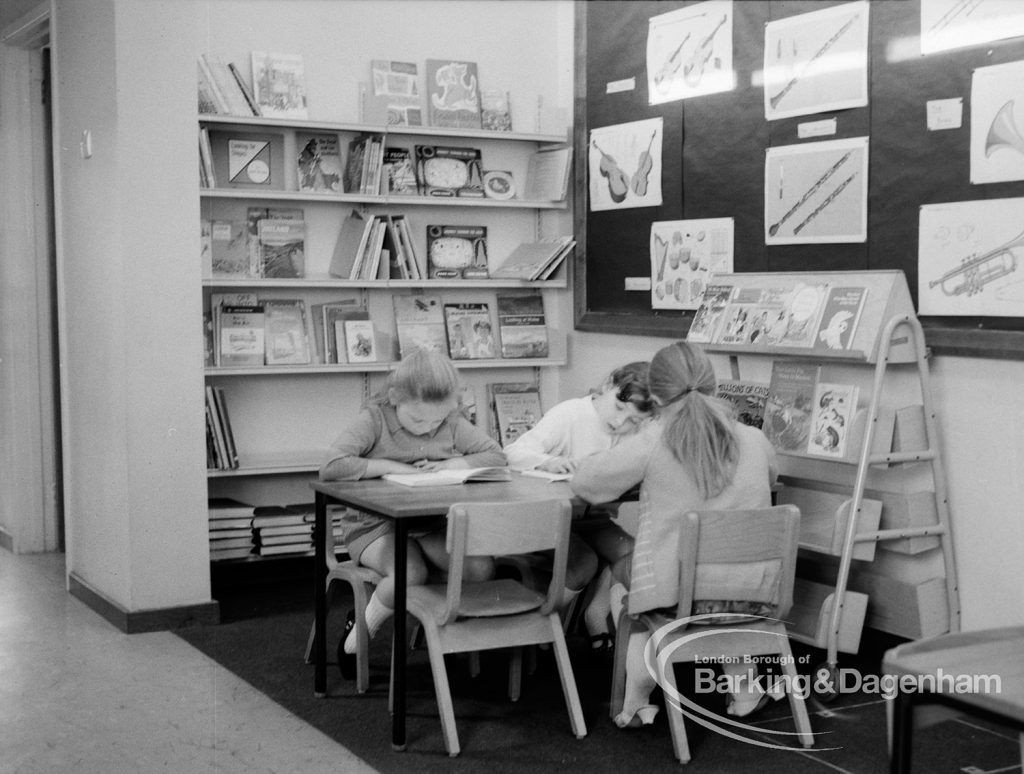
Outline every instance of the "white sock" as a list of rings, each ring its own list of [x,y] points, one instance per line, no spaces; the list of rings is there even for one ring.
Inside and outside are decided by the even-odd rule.
[[[385,621],[393,615],[393,610],[382,603],[375,592],[371,596],[367,604],[365,615],[369,637],[372,638],[381,627]],[[345,639],[344,652],[348,654],[355,654],[357,650],[357,645],[356,626]]]
[[[620,583],[614,583],[609,590],[609,605],[613,627],[617,626],[623,608],[625,604],[625,599],[627,591],[624,585]]]
[[[608,633],[607,619],[610,612],[610,598],[611,574],[610,569],[606,567],[598,577],[592,600],[584,612],[584,620],[587,631],[591,635],[604,634]]]
[[[650,705],[650,695],[657,684],[647,667],[644,658],[644,651],[650,636],[648,632],[636,632],[630,635],[626,658],[626,682],[622,713],[619,717],[628,722],[639,708]]]

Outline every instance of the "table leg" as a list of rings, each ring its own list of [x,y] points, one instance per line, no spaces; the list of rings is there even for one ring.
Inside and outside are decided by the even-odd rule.
[[[394,632],[392,660],[393,676],[393,718],[392,748],[398,752],[406,749],[406,686],[407,640],[406,625],[407,595],[406,591],[407,575],[407,551],[408,527],[401,518],[395,521],[395,547]]]
[[[894,698],[892,747],[890,753],[890,774],[908,774],[911,770],[911,751],[913,727],[913,697],[904,693],[898,692]]]
[[[313,535],[315,549],[314,594],[315,617],[314,622],[314,665],[315,669],[314,686],[314,696],[323,698],[326,694],[326,632],[325,628],[326,612],[326,577],[328,572],[325,540],[327,496],[317,491],[315,497],[315,515]]]

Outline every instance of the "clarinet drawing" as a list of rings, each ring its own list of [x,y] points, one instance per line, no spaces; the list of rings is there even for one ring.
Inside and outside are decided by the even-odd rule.
[[[769,236],[775,236],[781,226],[802,206],[807,202],[852,155],[852,151],[847,151],[844,155],[823,174],[818,179],[788,211],[783,216],[778,222],[769,227]]]

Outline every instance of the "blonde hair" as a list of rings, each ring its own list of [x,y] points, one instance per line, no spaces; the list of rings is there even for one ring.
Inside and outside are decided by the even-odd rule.
[[[460,387],[460,380],[458,372],[450,359],[445,355],[439,352],[418,348],[413,350],[402,359],[397,367],[389,376],[384,395],[395,405],[412,401],[421,401],[429,403],[440,403],[453,398],[457,398]]]
[[[682,340],[660,350],[652,359],[649,372],[649,390],[660,404],[659,411],[665,418],[663,440],[678,461],[691,469],[703,496],[709,498],[720,494],[733,479],[739,455],[739,446],[730,404],[716,397],[717,382],[711,362],[701,349]]]

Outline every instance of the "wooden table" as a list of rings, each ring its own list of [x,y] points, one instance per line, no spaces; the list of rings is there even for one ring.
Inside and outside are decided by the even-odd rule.
[[[405,750],[405,679],[407,648],[406,619],[406,580],[407,542],[410,526],[425,518],[445,515],[452,504],[459,502],[525,502],[546,499],[572,499],[573,495],[567,483],[515,475],[511,481],[436,487],[409,487],[377,479],[348,482],[312,482],[311,486],[315,492],[315,585],[314,694],[319,697],[326,695],[326,596],[325,579],[328,571],[325,543],[321,536],[327,528],[327,504],[334,502],[392,520],[395,525],[395,557],[394,651],[393,656],[394,681],[392,745],[395,750]]]
[[[1024,627],[1019,626],[950,634],[899,646],[889,651],[883,658],[882,673],[900,680],[917,678],[940,675],[949,677],[946,681],[935,680],[936,691],[907,690],[898,692],[894,700],[891,772],[909,772],[911,767],[911,749],[915,705],[933,703],[949,705],[956,709],[1014,726],[1021,732],[1021,753],[1024,758]],[[974,683],[975,691],[964,690],[959,681],[969,679]],[[999,687],[981,680],[980,676],[999,677]]]

